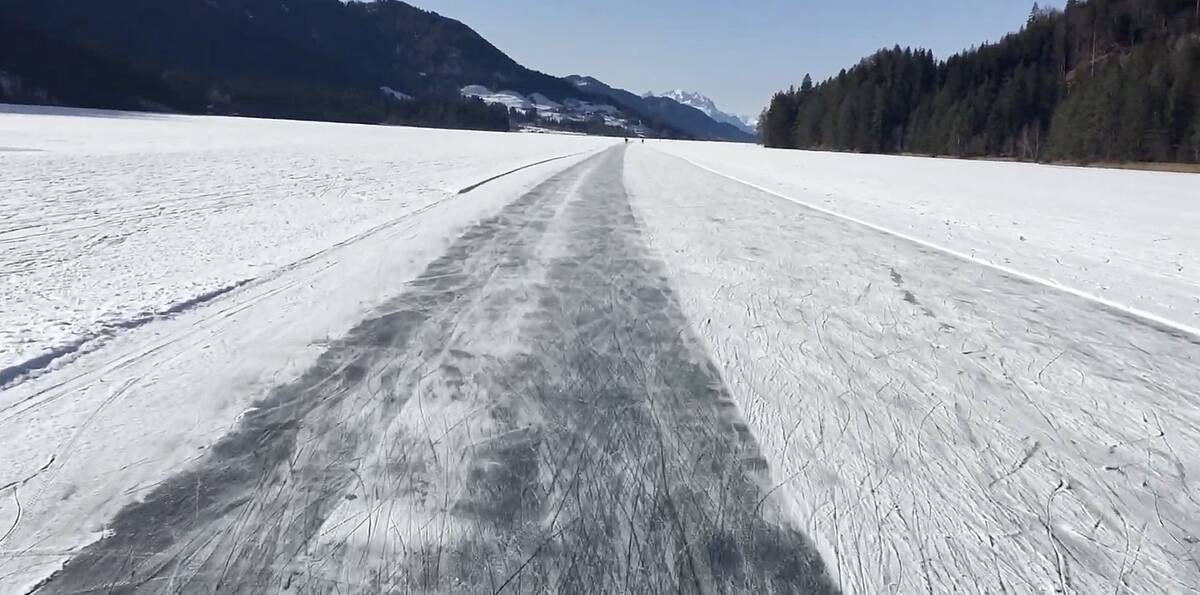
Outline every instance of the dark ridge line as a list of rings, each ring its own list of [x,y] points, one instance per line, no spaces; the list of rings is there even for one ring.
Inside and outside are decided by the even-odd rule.
[[[139,327],[154,321],[170,317],[184,312],[231,292],[252,282],[255,278],[248,278],[171,305],[160,311],[143,314],[132,319],[102,324],[99,330],[88,334],[74,341],[53,348],[49,351],[25,361],[0,369],[0,390],[11,389],[32,373],[44,369],[57,360],[78,352],[86,345],[100,339],[110,338],[120,330],[127,330]]]
[[[491,177],[459,190],[456,194],[460,195],[468,193],[486,184],[501,178],[523,170],[554,161],[565,159],[585,153],[585,151],[555,157],[522,166]]]

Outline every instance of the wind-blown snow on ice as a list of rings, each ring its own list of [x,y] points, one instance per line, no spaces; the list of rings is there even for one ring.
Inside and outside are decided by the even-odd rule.
[[[302,374],[327,347],[423,271],[464,230],[553,173],[612,144],[612,139],[391,128],[351,125],[7,107],[0,117],[0,137],[12,150],[0,153],[0,175],[13,191],[0,198],[4,276],[0,296],[5,363],[103,329],[111,334],[0,391],[0,592],[25,592],[54,571],[79,547],[96,540],[114,513],[199,457],[273,388]],[[571,156],[521,170],[460,195],[462,188],[532,163],[560,156]],[[183,309],[170,307],[248,279],[232,291]],[[168,313],[140,324],[121,324],[155,311]]]
[[[1200,580],[1200,487],[1194,482],[1200,468],[1200,338],[1062,290],[764,192],[658,151],[658,143],[630,149],[625,178],[652,248],[662,256],[690,324],[704,340],[769,463],[775,487],[847,593],[1195,593]],[[679,143],[663,150],[708,159],[715,169],[739,167],[771,185],[770,175],[843,189],[831,208],[877,208],[884,222],[928,229],[895,198],[883,203],[886,161],[849,155],[749,158],[765,152]],[[898,161],[964,192],[959,200],[976,205],[1005,195],[991,185],[1010,165]],[[938,239],[980,240],[1004,204],[974,212],[917,183],[924,178],[899,166],[889,170],[894,193],[958,215],[974,226]],[[1104,210],[1074,213],[1075,226],[1094,219],[1097,238],[1132,238],[1160,214],[1125,205],[1133,232],[1118,229]],[[1026,179],[1056,180],[1059,189],[1092,171],[1028,168]],[[1149,206],[1183,196],[1169,184],[1189,181],[1169,175],[1145,190]],[[804,178],[788,169],[765,173],[772,159],[792,164],[814,160],[849,177],[840,181],[809,163]],[[1034,219],[1033,205],[1014,195],[1027,234],[1052,232],[1050,224]],[[1172,297],[1170,283],[1140,287],[1146,298]],[[1196,251],[1185,230],[1173,221],[1160,228]],[[1101,173],[1113,185],[1129,185],[1142,174]],[[1115,267],[1109,278],[1126,290],[1138,283]],[[960,179],[965,166],[981,184],[977,195]],[[1047,217],[1061,216],[1063,207],[1047,203]],[[1098,254],[1081,247],[1063,260]],[[1121,248],[1097,241],[1082,246]],[[1060,235],[1041,243],[1073,241]]]
[[[754,445],[748,464],[770,485],[761,502],[781,507],[778,523],[802,528],[845,593],[1066,592],[1190,593],[1200,584],[1200,466],[1200,338],[1181,329],[1192,325],[1198,223],[1193,177],[1009,164],[770,151],[736,144],[649,142],[572,167],[618,139],[479,133],[4,106],[0,119],[0,175],[10,192],[0,197],[0,365],[75,345],[74,351],[0,389],[0,592],[26,592],[113,527],[113,516],[185,469],[238,463],[218,446],[255,414],[251,405],[303,376],[325,352],[347,355],[337,374],[310,377],[331,394],[352,391],[345,411],[301,432],[343,435],[362,404],[414,386],[413,413],[361,436],[412,426],[406,443],[371,437],[339,473],[365,474],[354,490],[391,481],[370,473],[402,458],[451,485],[467,480],[463,458],[479,450],[485,410],[505,391],[539,399],[557,392],[512,389],[495,370],[511,370],[522,383],[580,387],[559,365],[529,369],[523,361],[581,361],[595,389],[619,380],[630,402],[655,394],[716,395],[728,427],[695,427]],[[365,515],[368,540],[381,517],[369,498],[345,498],[331,487],[336,511],[319,540],[337,549],[365,526],[341,521]],[[399,350],[384,325],[348,341],[351,329],[383,315],[402,327],[419,310],[431,317],[420,341]],[[603,401],[554,402],[574,419],[614,407]],[[420,535],[443,537],[422,515],[395,513]],[[281,439],[270,422],[261,436],[245,435],[251,453]],[[420,504],[443,516],[454,496],[447,492]],[[654,371],[638,379],[636,367],[593,359],[621,356]],[[279,482],[288,476],[243,468],[247,477]],[[391,364],[354,368],[356,353]],[[414,384],[380,372],[394,363]],[[677,471],[696,464],[683,449]],[[679,376],[707,361],[700,377]],[[464,195],[458,190],[506,173]],[[603,451],[615,470],[628,463]],[[306,457],[313,441],[296,439]]]
[[[6,191],[0,198],[0,304],[0,369],[15,377],[21,363],[90,347],[114,333],[272,272],[490,176],[540,160],[600,146],[598,139],[428,130],[230,118],[211,118],[0,106],[0,176]]]
[[[719,143],[662,142],[655,145],[659,149],[805,203],[859,219],[982,261],[1014,270],[1193,328],[1200,328],[1200,178],[1193,174],[1068,167],[1030,164],[765,149],[761,147]]]

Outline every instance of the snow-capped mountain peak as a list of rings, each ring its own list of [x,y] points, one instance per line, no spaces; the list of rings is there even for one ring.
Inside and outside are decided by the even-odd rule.
[[[691,92],[677,89],[665,93],[663,96],[673,99],[682,104],[697,108],[703,111],[711,117],[715,114],[722,113],[717,107],[714,101],[708,97],[698,92]]]
[[[659,96],[671,99],[681,104],[698,109],[717,122],[728,123],[748,133],[757,133],[754,127],[748,124],[744,118],[720,110],[712,99],[701,93],[677,89],[663,93]],[[647,93],[651,97],[654,93]]]

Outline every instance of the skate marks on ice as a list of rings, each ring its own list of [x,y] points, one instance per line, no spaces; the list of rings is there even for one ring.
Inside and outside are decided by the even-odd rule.
[[[113,520],[105,537],[80,552],[40,588],[39,593],[278,592],[728,592],[835,593],[815,548],[776,508],[760,451],[704,349],[688,328],[662,269],[643,242],[622,181],[624,149],[618,147],[558,174],[468,231],[380,313],[331,346],[299,380],[276,389],[197,465],[156,488]]]

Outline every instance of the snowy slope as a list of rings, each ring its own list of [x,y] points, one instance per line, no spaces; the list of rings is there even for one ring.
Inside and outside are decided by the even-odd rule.
[[[462,96],[471,97],[475,97],[481,99],[490,104],[496,104],[503,105],[510,109],[517,109],[526,110],[535,108],[533,102],[521,94],[514,91],[493,91],[485,87],[478,85],[471,85],[461,89]]]
[[[643,130],[641,126],[632,123],[621,115],[620,110],[611,105],[594,103],[575,99],[568,99],[561,103],[552,100],[540,93],[534,92],[527,96],[514,91],[493,91],[479,85],[470,85],[459,90],[463,96],[480,98],[487,103],[502,105],[510,109],[535,110],[538,116],[547,120],[560,122],[565,120],[584,121],[598,116],[603,118],[606,125],[627,128],[634,131]]]
[[[662,150],[795,199],[843,214],[994,265],[1006,268],[1187,326],[1200,329],[1200,214],[1195,197],[1200,196],[1200,175],[907,157],[777,150],[742,145],[670,142],[656,145]]]
[[[398,91],[387,86],[380,87],[380,92],[385,96],[398,101],[408,101],[413,99],[413,97],[405,93]]]
[[[755,126],[742,117],[725,112],[719,109],[713,100],[701,93],[685,91],[677,89],[664,93],[658,96],[669,98],[682,104],[698,109],[717,122],[730,124],[745,132],[752,134],[757,134]]]
[[[770,171],[762,151],[746,151],[657,143],[630,149],[625,177],[650,245],[662,257],[692,330],[702,336],[771,470],[774,494],[782,497],[845,593],[1196,593],[1199,583],[1200,489],[1193,480],[1200,471],[1200,338],[852,220],[808,207],[694,166],[657,148],[754,169],[763,183],[785,179],[810,156],[781,158]],[[987,214],[1025,205],[1019,193],[989,186],[1008,164],[929,161],[889,170],[881,159],[859,169],[857,155],[821,156],[821,166],[859,177],[822,178],[819,169],[803,169],[805,183],[841,183],[843,192],[831,206],[821,194],[790,188],[796,197],[833,209],[853,206],[855,184],[887,176],[896,195],[950,209],[955,201],[916,184],[920,174],[935,177],[941,187],[999,201],[967,221],[981,226]],[[1088,175],[1144,188],[1140,203],[1106,202],[1098,191],[1100,208],[1073,214],[1107,242],[1084,244],[1077,256],[1134,247],[1138,224],[1156,221],[1164,235],[1184,230],[1157,206],[1191,188],[1191,178],[1167,176],[1154,186],[1141,173],[1022,167],[1024,178],[1076,189]],[[1113,284],[1151,297],[1174,287],[1113,267]],[[889,224],[913,221],[905,203],[876,203]],[[1049,217],[1068,197],[1039,196]],[[1186,220],[1198,210],[1181,202],[1178,218]],[[1024,234],[1037,221],[1020,212]],[[1198,242],[1175,235],[1194,252]],[[979,239],[977,226],[960,235]],[[1126,221],[1109,219],[1117,207]],[[1079,232],[1064,225],[1058,236]]]

